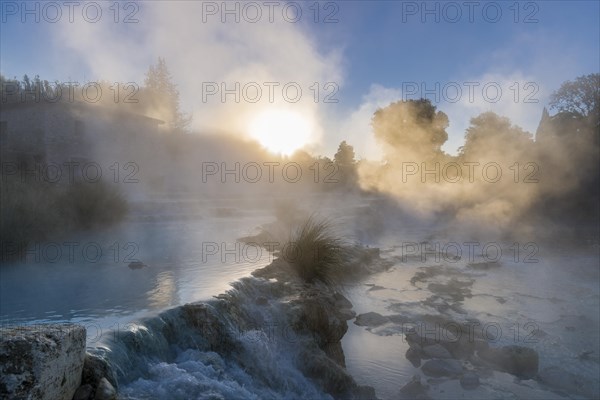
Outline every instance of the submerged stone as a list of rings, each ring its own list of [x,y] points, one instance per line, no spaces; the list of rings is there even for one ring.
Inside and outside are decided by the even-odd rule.
[[[468,390],[473,390],[480,386],[479,376],[472,372],[466,372],[460,379],[460,384],[463,389]]]
[[[501,371],[510,373],[522,379],[531,379],[537,374],[539,361],[538,353],[533,349],[526,347],[513,345],[497,348],[493,348],[483,349],[478,352],[479,357],[490,364],[497,369]]]
[[[452,356],[450,352],[445,348],[439,344],[435,344],[423,347],[423,353],[428,357],[424,357],[427,358],[448,359],[452,358]]]
[[[560,367],[554,366],[553,366],[542,369],[538,375],[539,381],[554,389],[563,390],[571,394],[578,394],[589,395],[590,390],[588,389],[586,394],[586,388],[589,388],[591,385],[579,376]]]
[[[400,390],[401,397],[407,399],[422,398],[426,395],[428,387],[429,386],[422,384],[420,376],[414,375],[410,381],[403,386]]]
[[[388,322],[389,320],[388,318],[381,315],[375,312],[370,312],[358,315],[354,323],[359,326],[363,326],[374,327],[382,325]]]
[[[451,359],[434,359],[426,362],[421,368],[421,369],[425,375],[433,377],[455,377],[461,374],[463,369],[462,365],[459,361]]]

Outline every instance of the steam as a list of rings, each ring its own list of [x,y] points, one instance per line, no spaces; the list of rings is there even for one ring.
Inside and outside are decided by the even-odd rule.
[[[451,218],[453,226],[497,235],[509,232],[518,224],[526,235],[530,229],[517,222],[529,217],[545,196],[564,194],[582,185],[582,165],[592,165],[598,151],[576,141],[567,150],[561,142],[535,142],[533,133],[550,92],[536,77],[558,85],[556,78],[546,79],[551,72],[543,72],[536,76],[500,62],[490,71],[458,81],[464,92],[456,102],[441,100],[436,115],[425,121],[409,108],[378,112],[372,120],[373,113],[409,95],[401,88],[390,88],[374,84],[357,109],[338,111],[335,124],[321,105],[324,85],[331,81],[339,87],[343,85],[342,56],[339,50],[323,51],[310,33],[310,25],[289,22],[277,17],[272,23],[267,17],[255,23],[229,21],[223,24],[220,15],[205,16],[202,2],[141,2],[137,24],[115,24],[107,17],[95,24],[82,21],[59,24],[55,39],[69,50],[64,60],[66,65],[77,60],[91,70],[97,79],[143,82],[144,71],[160,56],[165,58],[181,94],[182,111],[192,114],[192,130],[202,132],[225,132],[246,135],[255,117],[268,109],[291,109],[305,116],[313,130],[309,145],[321,142],[327,128],[338,127],[339,132],[326,132],[333,136],[341,134],[356,148],[358,156],[382,161],[362,161],[358,170],[360,187],[393,197],[402,208],[424,218]],[[228,154],[228,159],[256,161],[268,156],[253,148],[249,155],[239,149],[223,148],[221,153],[208,150],[196,158],[213,161],[221,154]],[[493,101],[483,95],[483,86],[491,82],[502,90],[501,100]],[[494,53],[494,60],[501,60],[503,51],[509,54],[521,46],[519,39]],[[283,93],[286,84],[293,84],[294,101],[286,100]],[[471,136],[459,154],[451,154],[462,142],[464,133]],[[473,100],[463,82],[477,82]],[[545,58],[536,53],[534,65],[547,64]],[[317,103],[313,87],[315,83],[321,91]],[[410,134],[398,135],[396,131],[399,126]],[[156,109],[153,116],[161,118],[162,110]],[[428,97],[421,93],[410,98]],[[430,88],[436,84],[430,82],[425,85]]]
[[[310,88],[316,81],[321,88],[327,81],[341,85],[340,54],[336,51],[322,54],[301,24],[286,21],[278,14],[271,23],[266,15],[254,24],[241,20],[238,24],[230,14],[226,23],[221,23],[221,15],[207,15],[202,2],[159,1],[140,3],[140,10],[135,16],[140,22],[132,24],[116,24],[108,17],[94,24],[85,21],[60,24],[56,38],[68,50],[65,62],[78,60],[93,72],[94,78],[110,80],[130,80],[142,85],[145,70],[160,57],[165,58],[180,92],[183,110],[193,115],[192,128],[197,131],[222,131],[246,133],[252,116],[269,107],[290,107],[304,115],[315,128],[311,140],[317,143],[323,134],[317,104]],[[291,102],[285,99],[284,86],[291,82],[288,92]],[[223,89],[236,92],[223,96]],[[296,95],[296,87],[301,87],[302,95]],[[206,95],[217,86],[218,93]],[[275,96],[268,94],[271,86]],[[257,94],[258,87],[263,93]]]
[[[465,144],[457,156],[448,155],[440,150],[446,140],[445,131],[449,123],[446,116],[441,110],[424,118],[423,108],[416,107],[416,102],[397,102],[377,111],[372,119],[372,129],[384,152],[384,165],[364,161],[359,168],[360,183],[363,188],[392,196],[402,208],[423,219],[437,218],[440,222],[449,221],[449,228],[470,236],[497,238],[506,237],[530,237],[534,232],[532,222],[543,213],[538,209],[547,197],[558,198],[580,189],[585,179],[593,174],[592,167],[598,159],[598,149],[583,137],[574,136],[567,142],[551,135],[547,139],[534,142],[532,134],[515,125],[507,118],[488,111],[472,119],[465,135]]]

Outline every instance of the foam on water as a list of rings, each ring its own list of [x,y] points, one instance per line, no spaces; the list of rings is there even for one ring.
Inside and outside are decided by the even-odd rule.
[[[275,300],[266,305],[255,305],[256,297],[272,298],[272,289],[268,281],[252,278],[246,278],[235,283],[235,289],[230,291],[227,298],[200,304],[177,307],[164,312],[158,316],[145,319],[127,329],[107,336],[98,347],[87,350],[108,360],[117,373],[120,395],[127,399],[306,399],[331,399],[298,369],[298,357],[301,351],[313,343],[312,338],[297,335],[286,322],[287,318],[279,304]]]

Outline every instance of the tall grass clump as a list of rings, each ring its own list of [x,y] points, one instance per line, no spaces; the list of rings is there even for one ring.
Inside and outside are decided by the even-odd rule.
[[[303,222],[292,235],[282,250],[282,257],[292,268],[305,283],[313,284],[319,281],[331,287],[336,283],[334,278],[344,265],[346,260],[343,240],[336,236],[330,221],[325,219],[319,220],[313,215]]]

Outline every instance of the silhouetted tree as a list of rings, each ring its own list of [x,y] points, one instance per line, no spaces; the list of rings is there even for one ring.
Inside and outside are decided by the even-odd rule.
[[[150,112],[156,113],[159,118],[165,119],[169,128],[177,132],[185,131],[192,118],[180,111],[180,103],[179,92],[167,67],[166,61],[159,57],[156,65],[151,65],[146,73],[145,82],[145,86],[142,91],[144,99]]]
[[[53,87],[47,80],[41,80],[37,74],[32,81],[26,73],[21,81],[15,78],[9,79],[0,74],[0,94],[2,103],[47,101],[52,102],[61,100],[59,83],[56,81]],[[67,97],[68,92],[65,90],[65,97]]]
[[[341,166],[350,166],[355,164],[355,154],[353,146],[347,144],[346,141],[342,141],[339,146],[338,150],[334,156],[334,162]]]
[[[401,156],[406,154],[419,158],[435,157],[442,154],[441,147],[449,137],[445,130],[448,126],[449,122],[446,114],[436,109],[429,99],[420,99],[395,102],[382,109],[377,110],[373,116],[372,123],[376,139],[388,146],[388,157],[394,155]]]
[[[586,121],[589,126],[596,128],[600,127],[600,74],[595,73],[578,77],[573,81],[567,81],[562,84],[560,88],[551,95],[550,103],[550,107],[557,110],[560,113],[568,113],[567,116],[571,118],[580,118]]]
[[[357,179],[356,165],[355,154],[353,146],[347,144],[346,141],[342,141],[339,146],[333,161],[337,168],[337,172],[339,177],[338,181],[345,185],[355,184]]]
[[[498,115],[493,112],[485,112],[471,119],[470,125],[465,134],[465,144],[460,150],[461,156],[467,156],[476,159],[485,155],[493,155],[498,158],[499,156],[509,159],[517,154],[524,153],[533,143],[531,134],[518,126],[512,124],[509,118]]]
[[[600,74],[596,73],[578,77],[573,81],[567,81],[562,84],[560,88],[551,95],[550,106],[552,109],[556,109],[560,112],[571,112],[585,117],[599,110],[600,102]]]

